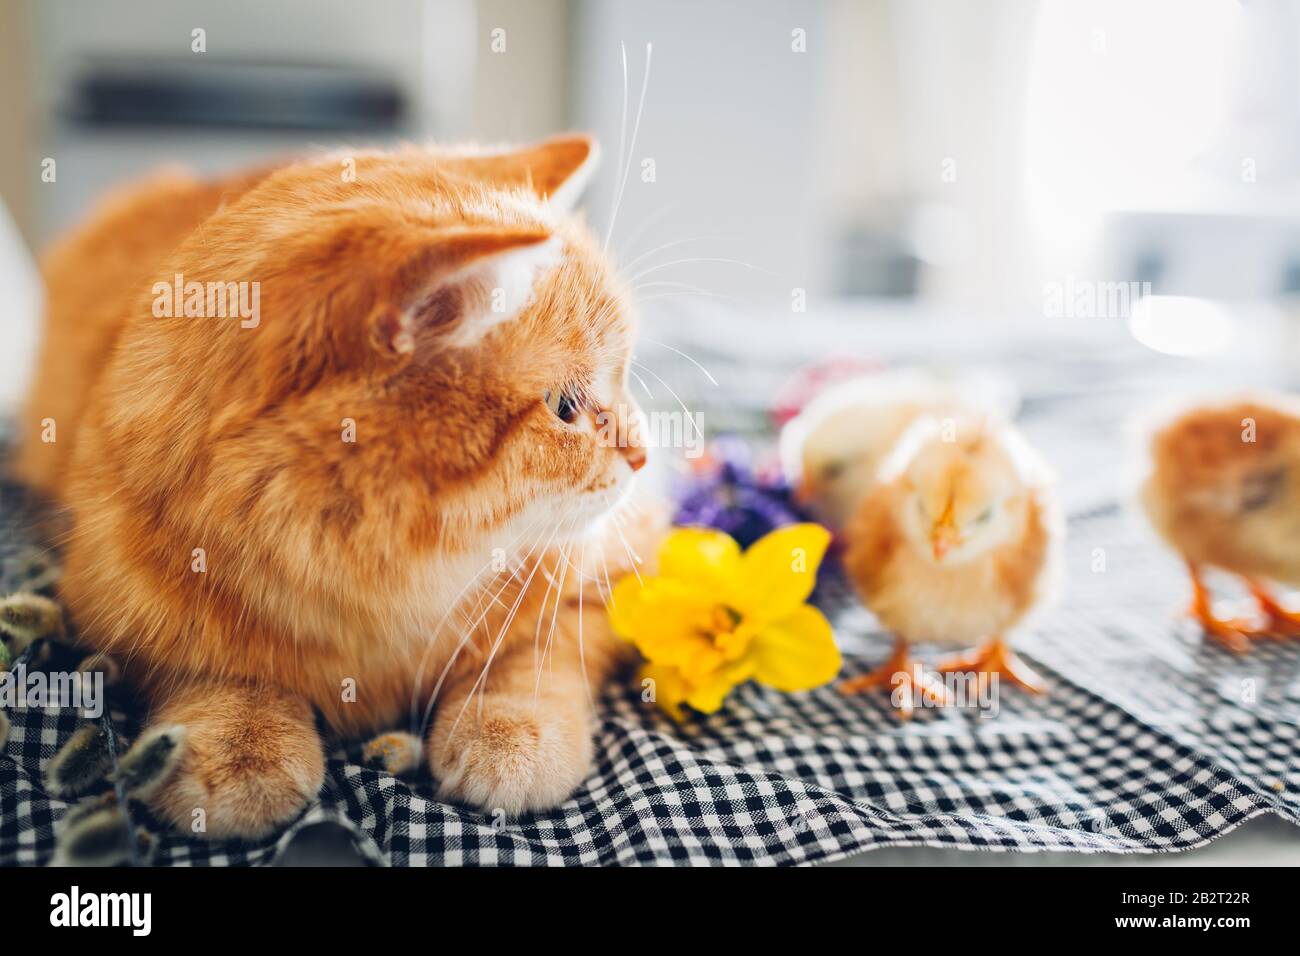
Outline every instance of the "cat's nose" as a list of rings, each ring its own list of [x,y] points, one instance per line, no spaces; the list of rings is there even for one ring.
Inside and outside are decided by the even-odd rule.
[[[644,426],[644,416],[639,407],[634,401],[626,400],[609,409],[602,410],[602,417],[606,424],[603,444],[615,448],[627,463],[633,472],[639,471],[647,462],[647,443],[643,432]]]
[[[647,455],[645,447],[641,445],[625,445],[622,449],[623,456],[633,472],[637,472],[644,467],[647,461]]]

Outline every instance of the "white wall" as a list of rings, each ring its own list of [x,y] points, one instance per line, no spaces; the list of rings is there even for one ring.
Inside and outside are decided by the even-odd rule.
[[[599,134],[605,148],[603,168],[588,197],[593,221],[603,233],[612,213],[623,97],[620,41],[628,50],[629,138],[642,81],[646,42],[653,43],[653,62],[639,136],[631,156],[632,170],[618,214],[613,246],[627,259],[658,244],[706,234],[720,238],[676,246],[656,258],[702,256],[740,259],[777,276],[720,263],[701,263],[656,272],[654,279],[687,281],[715,293],[770,296],[788,303],[791,287],[818,288],[825,279],[809,158],[815,154],[817,88],[829,43],[819,5],[783,0],[719,0],[707,3],[671,0],[651,4],[616,0],[583,0],[577,3],[572,69],[575,124]],[[791,52],[791,32],[798,27],[807,31],[808,53]],[[641,162],[654,159],[657,179],[652,184],[640,180]]]

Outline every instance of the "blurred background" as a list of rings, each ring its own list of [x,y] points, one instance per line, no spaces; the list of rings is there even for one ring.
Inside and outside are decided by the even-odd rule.
[[[167,162],[216,171],[305,148],[409,139],[519,141],[573,128],[595,132],[605,144],[602,170],[587,196],[588,215],[626,264],[635,263],[647,315],[711,302],[735,315],[819,315],[844,324],[886,314],[914,324],[944,316],[1028,324],[1065,333],[1117,327],[1163,354],[1204,355],[1247,342],[1267,356],[1300,357],[1294,316],[1300,286],[1300,6],[1286,0],[991,0],[977,4],[953,0],[385,0],[222,0],[0,0],[0,194],[10,219],[0,229],[6,263],[31,253],[78,219],[106,188]],[[1,330],[11,347],[0,380],[16,383],[34,327],[33,288],[11,268]]]
[[[1154,560],[1102,522],[1128,494],[1118,433],[1123,418],[1176,391],[1244,383],[1300,385],[1300,0],[375,0],[0,0],[0,418],[23,393],[41,310],[35,256],[110,187],[170,163],[215,172],[313,148],[413,140],[510,142],[577,128],[599,136],[604,162],[585,199],[588,216],[636,286],[644,319],[638,380],[646,406],[693,410],[709,433],[765,434],[799,380],[823,380],[841,360],[850,371],[915,362],[998,367],[1023,394],[1021,425],[1062,475],[1077,581],[1101,542],[1118,568],[1143,569]],[[1100,602],[1085,583],[1078,601],[1124,620],[1145,621],[1153,589],[1145,573],[1119,573]],[[1269,830],[1252,844],[1232,843],[1250,862],[1292,849]]]

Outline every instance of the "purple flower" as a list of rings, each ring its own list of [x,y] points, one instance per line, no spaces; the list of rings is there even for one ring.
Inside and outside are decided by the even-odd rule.
[[[814,520],[795,500],[792,489],[777,467],[754,467],[754,453],[744,440],[735,435],[723,435],[711,442],[701,467],[676,489],[679,502],[673,521],[674,525],[712,527],[728,533],[745,549],[773,529],[789,524]],[[841,544],[837,539],[820,565],[812,602],[831,607],[842,604],[849,587],[839,560]]]
[[[674,524],[708,526],[724,531],[734,537],[744,549],[775,528],[808,519],[793,500],[792,488],[780,477],[759,477],[753,467],[753,456],[747,444],[736,436],[722,436],[710,445],[710,465],[690,479],[680,493],[680,503],[674,519]]]

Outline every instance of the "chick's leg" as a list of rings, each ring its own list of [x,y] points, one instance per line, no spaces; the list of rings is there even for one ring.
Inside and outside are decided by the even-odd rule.
[[[1046,688],[1042,678],[1012,651],[1003,638],[995,637],[982,646],[970,652],[945,659],[939,662],[936,669],[942,673],[983,673],[996,674],[1015,685],[1034,693],[1040,693]]]
[[[1251,622],[1240,619],[1222,619],[1214,615],[1211,595],[1205,584],[1199,567],[1195,564],[1188,562],[1188,569],[1193,591],[1191,613],[1196,618],[1207,635],[1235,653],[1246,653],[1249,649],[1248,634],[1254,633],[1256,629]]]
[[[898,637],[890,658],[878,668],[868,673],[841,682],[837,687],[841,694],[849,695],[875,689],[892,689],[891,700],[897,708],[901,719],[910,719],[914,712],[917,700],[920,699],[935,706],[947,706],[951,701],[942,684],[932,678],[927,678],[920,664],[910,654],[906,639]]]
[[[1270,590],[1260,582],[1247,579],[1247,584],[1260,610],[1267,620],[1262,632],[1267,634],[1291,637],[1300,637],[1300,612],[1289,609],[1282,605]]]

